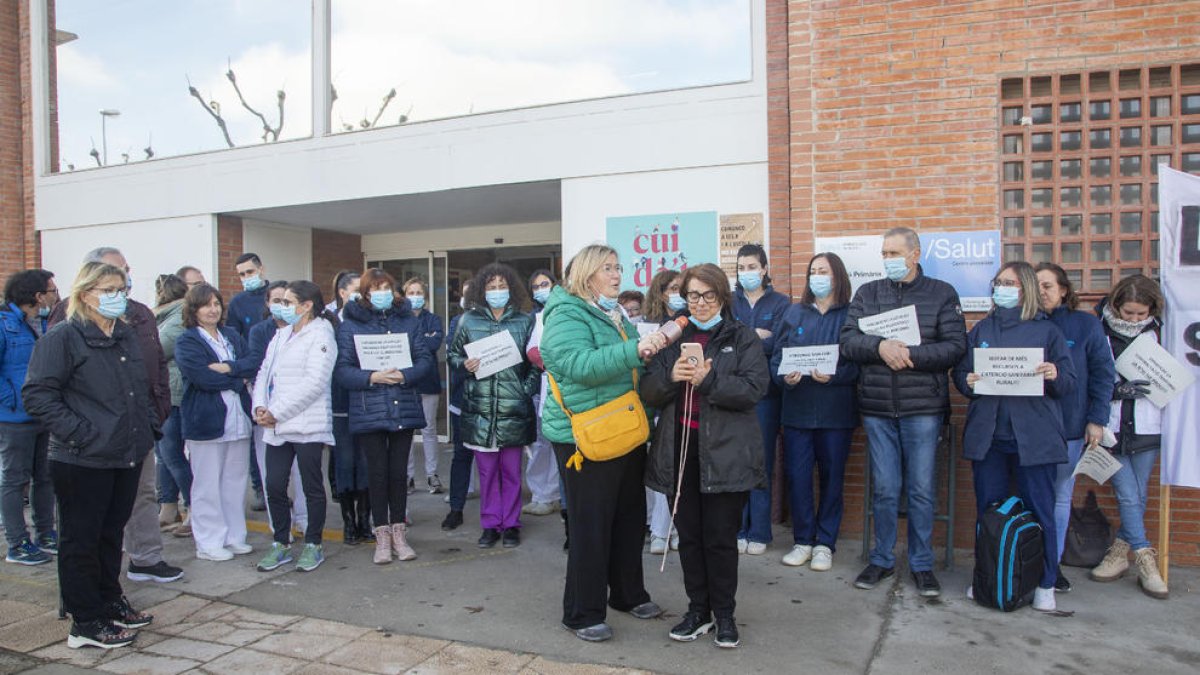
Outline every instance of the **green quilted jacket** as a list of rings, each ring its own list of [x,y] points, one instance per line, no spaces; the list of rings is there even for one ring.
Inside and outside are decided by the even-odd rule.
[[[575,413],[587,411],[615,399],[634,388],[632,370],[643,366],[637,352],[638,333],[627,319],[621,319],[628,339],[623,340],[613,321],[596,306],[570,294],[560,287],[554,287],[543,313],[544,326],[540,346],[540,352],[546,368],[559,385],[566,406]],[[557,443],[574,443],[570,422],[551,392],[547,390],[542,415],[542,433],[547,440]]]
[[[470,374],[465,374],[464,401],[460,423],[464,443],[482,447],[507,447],[529,445],[536,440],[536,414],[532,399],[541,376],[526,357],[523,362],[481,380]],[[506,330],[511,333],[523,355],[534,327],[534,319],[510,305],[497,322],[489,309],[473,308],[462,315],[447,354],[447,359],[452,369],[462,368],[467,359],[464,345]]]

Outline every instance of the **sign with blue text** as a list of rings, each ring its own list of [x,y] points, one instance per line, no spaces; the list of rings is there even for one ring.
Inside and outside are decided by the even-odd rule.
[[[635,289],[645,291],[654,275],[664,269],[683,270],[700,263],[718,263],[717,242],[718,214],[714,211],[615,217],[606,218],[606,243],[618,251],[620,262],[623,266],[622,290]]]
[[[991,281],[1001,268],[1001,253],[1000,232],[996,230],[958,232],[921,232],[921,265],[925,275],[950,283],[958,292],[963,311],[974,312],[988,311],[991,307]]]

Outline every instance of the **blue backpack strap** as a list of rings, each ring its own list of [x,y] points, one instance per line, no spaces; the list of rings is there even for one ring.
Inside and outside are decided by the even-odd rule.
[[[1010,497],[1002,504],[997,509],[998,513],[1004,515],[1008,515],[1015,506],[1021,502],[1020,498],[1013,496],[1015,497]]]

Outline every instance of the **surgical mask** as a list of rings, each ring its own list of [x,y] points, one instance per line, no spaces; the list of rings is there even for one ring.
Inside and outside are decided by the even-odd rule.
[[[488,305],[493,309],[500,309],[505,307],[509,304],[510,292],[506,289],[501,290],[489,290],[485,291],[485,298]]]
[[[262,287],[264,282],[263,281],[258,274],[257,274],[240,279],[245,291],[253,291]]]
[[[669,308],[673,311],[680,311],[686,308],[686,300],[678,293],[670,293],[667,302]]]
[[[549,298],[551,293],[550,289],[541,289],[534,291],[533,296],[534,300],[541,304],[545,304]]]
[[[738,279],[739,283],[744,290],[755,291],[761,287],[763,280],[763,275],[758,271],[751,271],[747,272],[738,272]]]
[[[618,298],[599,295],[596,301],[599,307],[606,311],[614,311],[618,306]]]
[[[279,321],[284,321],[283,315],[283,311],[284,305],[277,303],[271,303],[269,306],[269,312],[273,318]]]
[[[48,317],[51,311],[50,307],[40,307],[38,311],[38,315],[40,318],[44,318]]]
[[[370,300],[372,307],[378,310],[385,310],[393,306],[394,300],[393,292],[388,288],[383,290],[375,290],[370,292]]]
[[[99,304],[97,310],[100,315],[109,319],[115,319],[125,314],[127,306],[127,295],[123,292],[119,292],[114,296],[102,295],[99,299]]]
[[[419,310],[423,308],[425,304],[425,296],[408,296],[408,299],[411,305],[414,310]]]
[[[822,299],[826,297],[831,293],[832,287],[832,277],[829,275],[811,275],[808,279],[808,285],[816,298]]]
[[[295,325],[301,318],[297,313],[295,305],[288,305],[286,306],[281,306],[280,312],[278,318],[289,325]]]
[[[999,286],[994,288],[992,298],[995,305],[1002,308],[1009,309],[1016,307],[1020,301],[1020,288],[1013,286]]]
[[[883,260],[886,275],[891,281],[898,282],[905,278],[909,272],[909,268],[907,262],[902,256],[898,258],[887,258]]]
[[[695,316],[689,316],[689,321],[697,328],[703,331],[707,331],[718,325],[722,320],[722,316],[718,313],[708,320],[703,322],[699,321]]]

